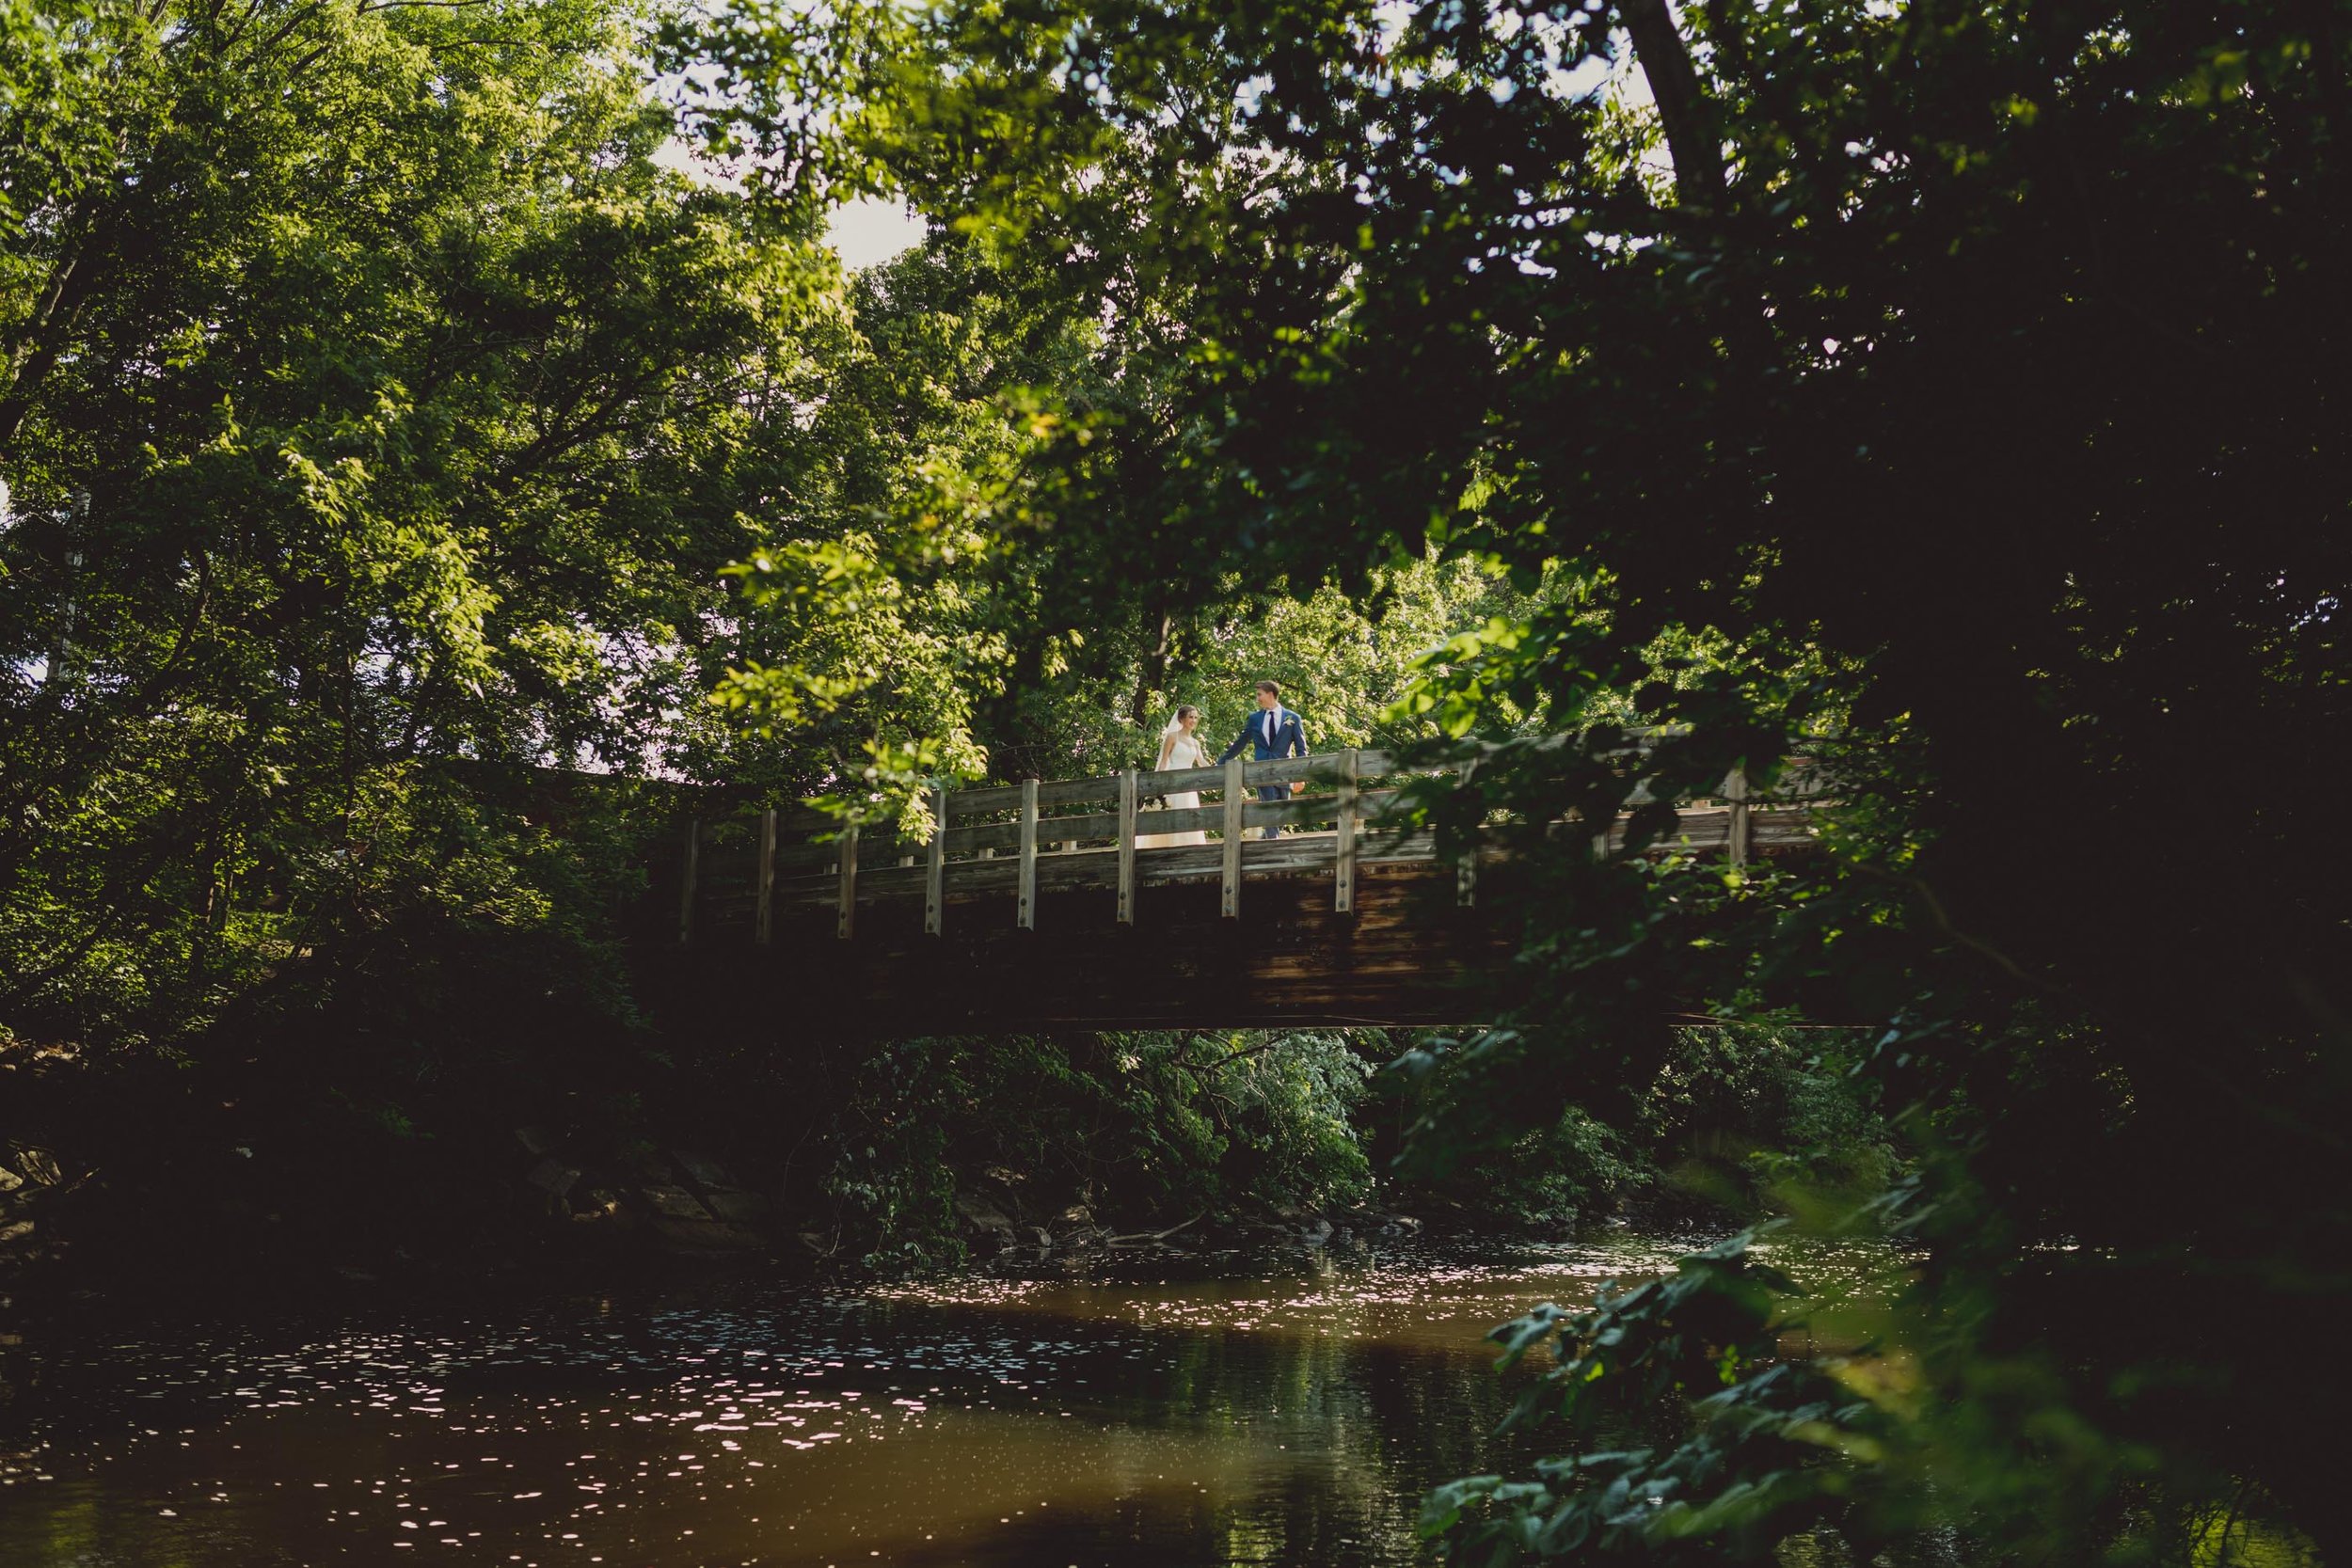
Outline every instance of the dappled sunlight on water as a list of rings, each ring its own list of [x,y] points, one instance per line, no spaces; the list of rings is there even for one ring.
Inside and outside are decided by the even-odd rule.
[[[1491,1433],[1506,1397],[1482,1334],[1537,1300],[1587,1301],[1603,1279],[1661,1270],[1680,1247],[1629,1242],[1470,1253],[1431,1247],[1184,1263],[1194,1276],[1033,1282],[974,1278],[834,1294],[736,1280],[645,1300],[596,1298],[390,1326],[358,1318],[305,1331],[213,1330],[53,1351],[33,1401],[34,1442],[0,1462],[0,1563],[363,1563],[440,1559],[494,1563],[856,1563],[1380,1565],[1422,1560],[1411,1519],[1432,1481],[1504,1461]]]
[[[1045,1283],[973,1278],[884,1290],[878,1296],[936,1305],[1179,1331],[1336,1338],[1346,1341],[1470,1354],[1492,1354],[1481,1338],[1486,1329],[1541,1300],[1586,1302],[1607,1279],[1643,1276],[1667,1269],[1687,1245],[1627,1241],[1615,1243],[1518,1248],[1477,1262],[1408,1253],[1311,1258],[1293,1272],[1252,1277],[1114,1283]]]

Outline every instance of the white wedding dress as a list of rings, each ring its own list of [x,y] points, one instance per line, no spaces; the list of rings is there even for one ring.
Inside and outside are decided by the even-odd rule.
[[[1165,771],[1210,767],[1210,757],[1198,736],[1175,726],[1164,733],[1156,770]],[[1180,832],[1143,834],[1136,838],[1137,848],[1205,845],[1208,841],[1205,830],[1193,830]],[[1168,794],[1163,802],[1168,809],[1197,808],[1200,803],[1199,791],[1184,791]]]

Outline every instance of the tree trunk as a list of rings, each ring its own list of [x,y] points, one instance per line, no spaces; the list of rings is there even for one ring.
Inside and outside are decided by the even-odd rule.
[[[1172,651],[1173,616],[1170,612],[1164,611],[1160,614],[1156,643],[1142,661],[1130,706],[1130,720],[1141,731],[1152,717],[1149,708],[1152,692],[1165,690]]]
[[[1700,82],[1687,44],[1676,27],[1666,0],[1623,0],[1619,9],[1658,107],[1675,173],[1677,206],[1704,209],[1720,216],[1726,207],[1727,177],[1715,109]]]

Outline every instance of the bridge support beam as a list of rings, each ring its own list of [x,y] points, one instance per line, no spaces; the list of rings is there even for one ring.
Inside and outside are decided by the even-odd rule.
[[[1358,858],[1357,847],[1359,806],[1358,796],[1359,752],[1352,747],[1341,754],[1338,783],[1333,906],[1336,913],[1353,913]]]
[[[1726,850],[1727,863],[1734,867],[1741,867],[1749,861],[1751,831],[1748,783],[1743,767],[1733,770],[1724,782],[1723,793],[1729,805]]]
[[[1035,920],[1039,816],[1039,781],[1031,778],[1023,784],[1019,828],[1019,859],[1016,924],[1019,928],[1035,929]]]
[[[1120,775],[1116,923],[1124,926],[1133,926],[1135,922],[1136,831],[1139,799],[1138,774],[1136,768],[1129,768]]]
[[[1470,845],[1456,864],[1456,904],[1461,907],[1471,907],[1475,902],[1477,865],[1477,834],[1473,832]],[[1464,764],[1458,778],[1464,786],[1470,784],[1476,765],[1474,760]]]
[[[756,879],[755,942],[762,946],[770,945],[772,938],[775,860],[778,831],[778,814],[774,808],[768,808],[761,815]]]
[[[1224,764],[1221,885],[1221,915],[1227,919],[1238,918],[1245,815],[1244,764],[1237,754]]]
[[[836,938],[846,942],[852,938],[854,926],[855,888],[858,864],[857,847],[858,827],[853,823],[843,830],[838,841]]]
[[[946,834],[948,824],[948,793],[944,786],[934,788],[932,803],[934,829],[929,847],[926,881],[926,933],[935,937],[943,933]]]

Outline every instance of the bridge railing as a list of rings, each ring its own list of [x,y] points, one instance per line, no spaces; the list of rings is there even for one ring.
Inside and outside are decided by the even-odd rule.
[[[951,895],[1012,895],[1017,927],[1034,929],[1041,892],[1087,888],[1114,890],[1117,922],[1134,924],[1139,889],[1150,885],[1216,879],[1223,914],[1235,917],[1250,874],[1328,872],[1335,911],[1352,911],[1361,865],[1435,859],[1434,839],[1392,815],[1409,778],[1453,772],[1453,768],[1405,767],[1385,750],[1355,749],[1305,757],[1165,771],[1135,769],[1099,777],[934,792],[930,804],[938,829],[927,843],[852,826],[813,810],[770,810],[747,819],[689,823],[678,924],[681,942],[693,937],[698,911],[725,925],[748,918],[757,942],[770,941],[778,910],[830,910],[838,938],[851,937],[860,902],[921,896],[927,933],[944,932]],[[1807,759],[1789,759],[1771,798],[1751,793],[1741,772],[1728,776],[1717,795],[1685,803],[1675,842],[1700,853],[1721,850],[1733,864],[1810,840],[1806,811],[1827,786]],[[1457,898],[1473,902],[1478,863],[1475,851],[1457,866]],[[1197,832],[1207,842],[1167,846],[1152,839]],[[1199,793],[1199,806],[1168,806],[1168,796]],[[1286,798],[1261,801],[1255,794],[1279,785],[1294,789]],[[1623,818],[1595,839],[1622,842]]]

